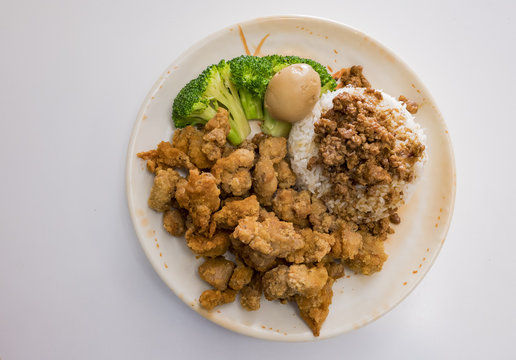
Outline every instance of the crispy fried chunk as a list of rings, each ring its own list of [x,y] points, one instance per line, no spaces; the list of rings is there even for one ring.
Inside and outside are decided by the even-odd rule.
[[[282,137],[271,137],[267,136],[262,139],[259,143],[259,151],[260,157],[269,159],[275,164],[279,163],[280,161],[284,159],[287,153],[287,142],[286,138]]]
[[[278,186],[280,189],[284,189],[292,187],[296,184],[296,175],[292,170],[288,162],[282,159],[278,164],[275,165],[276,173],[277,171]]]
[[[314,195],[312,195],[311,200],[311,212],[309,216],[309,220],[314,230],[319,232],[326,233],[334,230],[336,226],[336,217],[328,212],[327,208],[321,200]]]
[[[242,289],[246,285],[250,283],[254,272],[253,269],[244,265],[238,265],[234,270],[229,282],[229,286],[233,289],[238,291]]]
[[[176,186],[181,176],[174,170],[170,168],[166,170],[159,170],[157,174],[154,179],[154,181],[148,201],[149,207],[156,211],[163,212],[170,209],[171,201],[174,196],[176,190]]]
[[[220,190],[218,189],[216,179],[209,173],[200,173],[197,169],[191,170],[187,182],[182,182],[178,184],[175,196],[180,206],[188,210],[193,222],[199,233],[204,234],[208,232],[211,214],[219,208],[220,204],[220,197],[219,199]]]
[[[231,278],[235,267],[235,264],[221,256],[218,257],[207,259],[204,263],[199,266],[198,271],[200,277],[209,284],[216,289],[222,291],[226,289]]]
[[[344,260],[350,259],[354,259],[359,252],[362,247],[363,243],[363,237],[361,233],[357,232],[358,227],[354,223],[347,222],[340,220],[338,223],[338,229],[334,233],[335,238],[336,240],[332,249],[332,255],[337,258]]]
[[[384,262],[387,260],[387,255],[384,250],[384,242],[380,236],[374,236],[368,233],[362,232],[363,244],[356,255],[352,259],[348,259],[346,262],[351,269],[365,275],[370,275],[381,270]]]
[[[336,280],[337,279],[342,278],[345,274],[344,264],[337,262],[332,261],[330,262],[324,263],[325,268],[326,267],[328,274],[328,276]]]
[[[329,307],[332,301],[333,292],[332,287],[334,282],[334,278],[328,278],[326,283],[315,296],[308,297],[300,295],[295,296],[295,300],[298,306],[300,313],[300,315],[310,328],[315,336],[319,336],[322,325],[329,313]]]
[[[277,189],[278,185],[278,181],[276,173],[274,167],[274,163],[270,159],[266,158],[260,158],[255,167],[253,174],[253,188],[259,199],[261,204],[265,206],[271,205],[271,201],[273,196]]]
[[[301,236],[295,232],[292,223],[284,222],[274,218],[268,218],[261,222],[251,217],[248,217],[241,220],[233,233],[234,237],[239,239],[243,243],[248,245],[253,249],[263,254],[278,257],[285,257],[290,253],[303,247],[304,242]]]
[[[173,146],[189,156],[191,162],[200,169],[209,169],[213,164],[203,152],[202,149],[204,133],[192,126],[187,126],[184,128],[175,130],[172,141]]]
[[[211,310],[218,306],[232,302],[236,299],[236,290],[228,289],[224,291],[216,290],[209,289],[211,290],[205,290],[201,295],[199,299],[200,306],[207,310]]]
[[[208,237],[200,234],[196,232],[194,227],[192,227],[187,230],[185,235],[186,243],[192,252],[198,255],[209,257],[215,257],[224,254],[227,250],[230,244],[230,238],[229,240],[230,233],[223,231],[217,231],[212,237]]]
[[[251,282],[248,285],[244,286],[240,292],[240,303],[243,308],[248,311],[257,311],[260,307],[260,303],[262,292],[262,283],[261,276],[258,272],[253,275]]]
[[[157,147],[157,149],[138,153],[137,156],[147,161],[147,169],[156,175],[159,170],[165,170],[169,168],[193,168],[194,166],[190,161],[188,155],[179,149],[173,147],[171,143],[162,141]]]
[[[328,254],[335,242],[335,238],[331,235],[314,231],[309,228],[305,228],[298,231],[298,233],[302,236],[305,245],[301,248],[286,256],[286,260],[293,263],[307,263],[320,262],[326,254]]]
[[[205,156],[211,161],[215,161],[221,157],[226,143],[226,138],[230,131],[230,126],[228,118],[229,114],[227,110],[221,107],[219,107],[216,115],[206,123],[204,129],[203,142],[201,149]]]
[[[166,231],[172,235],[179,237],[185,235],[186,228],[185,221],[181,212],[177,209],[171,209],[164,212],[163,217],[163,225]]]
[[[226,157],[218,159],[212,169],[212,173],[225,192],[237,196],[245,195],[250,189],[252,185],[250,170],[254,163],[254,152],[244,149],[237,149]]]
[[[239,220],[246,217],[258,218],[260,209],[260,206],[254,194],[242,200],[237,200],[228,202],[217,212],[213,216],[213,221],[221,228],[233,230],[238,224]]]
[[[257,251],[253,250],[250,246],[243,243],[239,240],[231,236],[231,243],[232,249],[236,254],[240,256],[245,263],[250,267],[260,272],[266,271],[272,268],[277,265],[277,260],[275,256],[267,255]]]
[[[292,189],[280,189],[277,193],[272,202],[274,212],[281,219],[302,227],[306,227],[309,223],[307,218],[311,212],[311,207],[310,192],[305,190],[300,192],[299,193]]]
[[[317,294],[327,282],[328,274],[325,266],[312,267],[310,268],[303,264],[299,265],[290,265],[292,266],[281,265],[265,273],[262,279],[264,294],[267,300],[285,299],[295,295],[309,296],[313,296]]]

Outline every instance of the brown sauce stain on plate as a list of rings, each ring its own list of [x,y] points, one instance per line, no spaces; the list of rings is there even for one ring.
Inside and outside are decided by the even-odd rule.
[[[146,218],[143,218],[141,221],[141,226],[144,227],[148,226],[149,222],[150,221]]]
[[[137,216],[141,216],[140,217],[144,215],[144,211],[141,209],[137,209],[136,212]],[[146,118],[145,114],[144,116],[144,120]]]

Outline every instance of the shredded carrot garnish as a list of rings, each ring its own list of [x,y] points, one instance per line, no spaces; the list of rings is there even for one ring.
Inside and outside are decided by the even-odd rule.
[[[340,79],[340,78],[342,75],[345,69],[342,69],[338,71],[333,74],[332,77],[336,80]]]
[[[242,29],[240,25],[238,25],[240,37],[241,37],[241,40],[244,47],[245,52],[247,55],[251,55],[250,51],[249,50],[245,36]]]
[[[327,66],[328,70],[331,72],[333,72],[333,69],[329,66]]]
[[[267,34],[262,38],[257,47],[254,53],[254,56],[259,56],[260,51],[263,44],[265,40],[269,37],[270,33]]]

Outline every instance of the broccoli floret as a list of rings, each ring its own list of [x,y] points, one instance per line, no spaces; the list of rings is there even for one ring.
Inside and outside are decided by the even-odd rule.
[[[172,116],[175,126],[179,128],[189,125],[204,124],[216,114],[216,110],[219,105],[224,106],[230,112],[229,121],[231,128],[230,132],[227,138],[234,145],[238,145],[247,137],[250,132],[250,128],[241,105],[238,91],[230,79],[229,65],[223,60],[218,64],[210,66],[206,69],[195,79],[191,81],[182,89],[174,100]]]
[[[264,108],[264,117],[263,122],[261,128],[264,133],[274,136],[279,137],[288,137],[289,133],[291,129],[292,125],[291,123],[281,121],[273,119],[270,115],[268,111]]]
[[[263,119],[263,103],[264,95],[271,77],[273,76],[272,65],[268,60],[260,57],[243,55],[229,61],[231,74],[231,79],[238,89],[243,109],[248,119]]]
[[[203,124],[215,116],[216,110],[211,104],[209,99],[203,96],[206,82],[203,73],[196,78],[190,81],[179,93],[175,99],[173,105],[173,111],[172,115],[175,127],[180,128],[190,125]]]
[[[328,91],[334,91],[337,85],[335,80],[323,65],[311,59],[302,58],[297,56],[270,55],[263,58],[267,59],[271,63],[273,68],[273,72],[276,73],[282,69],[290,65],[302,63],[309,65],[319,74],[321,82],[321,95]]]

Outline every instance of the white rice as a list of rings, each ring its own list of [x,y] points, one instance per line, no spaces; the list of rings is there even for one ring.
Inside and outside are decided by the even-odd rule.
[[[288,143],[291,165],[297,177],[297,186],[302,189],[307,189],[319,198],[331,191],[332,186],[328,179],[322,174],[323,170],[321,165],[314,165],[310,171],[306,168],[311,157],[318,156],[318,148],[314,140],[314,123],[318,121],[322,114],[333,107],[333,98],[339,94],[345,92],[352,94],[362,94],[365,89],[361,88],[345,87],[323,95],[310,114],[301,121],[294,124],[289,136]],[[351,212],[358,222],[374,221],[385,217],[405,203],[413,192],[415,182],[421,177],[423,168],[427,158],[426,150],[423,156],[414,166],[415,177],[413,182],[407,183],[394,178],[390,185],[376,185],[373,195],[370,188],[367,196],[365,192],[366,188],[357,184],[356,188],[359,196],[354,204],[347,204],[340,200],[329,200],[326,204],[332,212],[338,213],[340,209],[346,208],[347,215]],[[396,114],[396,121],[399,125],[396,129],[395,134],[413,134],[412,138],[418,140],[424,145],[426,141],[426,137],[420,125],[416,123],[413,115],[408,112],[405,105],[386,93],[382,92],[383,99],[379,104],[379,111],[386,110]],[[399,201],[389,204],[385,203],[384,197],[392,188],[399,196]]]

